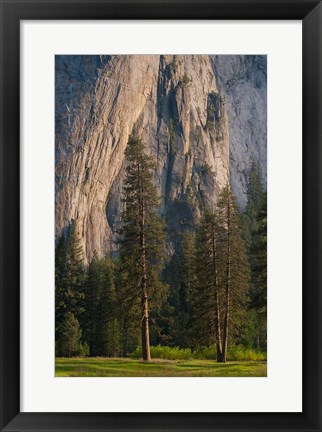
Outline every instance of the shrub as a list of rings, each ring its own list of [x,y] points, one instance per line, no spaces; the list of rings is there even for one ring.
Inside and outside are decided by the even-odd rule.
[[[80,347],[80,351],[79,355],[82,357],[89,356],[90,353],[90,349],[88,344],[86,341],[82,344],[81,342]]]
[[[206,347],[198,348],[194,353],[194,357],[195,359],[210,360],[216,360],[216,347],[214,346],[209,346],[211,347]]]
[[[184,360],[193,359],[193,354],[189,348],[181,349],[177,347],[173,347],[157,345],[158,346],[151,346],[151,358],[154,359],[158,358],[162,359],[175,360]],[[135,351],[128,356],[131,358],[141,358],[142,356],[141,348],[137,347]]]
[[[265,352],[262,352],[251,348],[247,348],[240,345],[238,346],[232,346],[228,348],[227,353],[227,360],[230,361],[261,361],[266,360],[267,356]]]
[[[158,346],[151,346],[151,358],[153,359],[184,360],[189,360],[193,359],[200,360],[216,360],[216,346],[204,347],[200,347],[193,352],[188,348],[173,347],[157,345]],[[233,346],[228,348],[227,355],[227,361],[262,361],[266,360],[266,353],[239,345],[240,346]],[[137,359],[142,358],[141,348],[137,347],[129,356],[130,358]]]
[[[188,348],[183,349],[185,348],[180,349],[179,347],[174,347],[162,346],[158,345],[158,346],[151,347],[151,353],[152,357],[156,358],[160,358],[174,360],[185,360],[192,359],[193,357],[191,350]]]
[[[245,347],[241,345],[236,346],[232,346],[228,347],[227,354],[227,361],[261,361],[266,360],[267,354],[263,352],[250,348]],[[216,349],[215,345],[210,347],[206,347],[200,348],[194,352],[194,359],[216,360]]]
[[[142,357],[142,352],[141,347],[136,347],[134,351],[128,354],[127,357],[135,359],[138,359]]]
[[[192,79],[188,77],[188,76],[185,72],[184,75],[182,79],[182,82],[184,86],[186,86],[192,82]]]

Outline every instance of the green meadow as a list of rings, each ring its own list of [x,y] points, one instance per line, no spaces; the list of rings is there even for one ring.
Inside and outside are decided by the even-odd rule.
[[[225,363],[218,363],[213,360],[176,360],[154,359],[150,362],[145,362],[141,360],[124,358],[109,358],[98,357],[94,358],[56,358],[55,376],[58,377],[267,377],[267,365],[266,361],[233,361]]]

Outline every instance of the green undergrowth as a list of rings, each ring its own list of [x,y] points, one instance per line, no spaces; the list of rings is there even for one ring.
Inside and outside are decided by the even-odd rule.
[[[216,347],[209,347],[201,348],[192,352],[189,348],[182,348],[156,345],[158,346],[151,346],[151,357],[154,358],[174,360],[190,360],[194,359],[207,360],[216,360]],[[227,361],[264,361],[267,357],[266,353],[256,350],[250,348],[246,348],[242,346],[233,346],[228,348],[227,357]],[[141,349],[137,348],[134,352],[129,355],[130,358],[137,359],[142,357]]]

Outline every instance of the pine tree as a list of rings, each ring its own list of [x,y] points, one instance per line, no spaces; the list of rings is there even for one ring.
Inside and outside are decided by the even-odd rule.
[[[102,355],[110,357],[119,355],[120,351],[120,324],[117,312],[117,302],[113,275],[114,267],[112,261],[107,258],[102,258],[102,263],[104,274],[104,287],[101,294],[101,301],[99,310],[101,334],[101,349]]]
[[[265,191],[263,185],[262,172],[261,165],[253,159],[247,176],[247,204],[245,213],[243,215],[244,233],[248,252],[251,247],[252,238],[253,232],[257,230],[257,217],[260,210],[263,204],[263,200],[265,199]]]
[[[195,232],[187,231],[180,234],[179,241],[175,252],[166,267],[163,273],[163,278],[169,284],[170,288],[168,301],[162,312],[163,319],[160,323],[160,328],[159,332],[161,336],[158,341],[159,344],[165,341],[167,345],[178,346],[184,348],[190,347],[190,334],[191,306],[190,297],[193,285],[195,281],[194,262],[195,258],[194,243]]]
[[[181,234],[179,256],[179,265],[178,272],[180,280],[177,293],[178,295],[177,307],[175,308],[174,327],[177,332],[177,341],[179,346],[186,347],[190,346],[190,338],[189,323],[191,320],[191,313],[190,298],[193,287],[195,283],[195,275],[194,268],[195,252],[194,248],[195,238],[195,233],[188,231]]]
[[[257,289],[253,297],[253,303],[257,308],[265,310],[266,309],[267,293],[266,294],[267,288],[267,199],[264,199],[262,207],[257,216],[257,229],[253,235],[253,240],[251,252],[252,258],[252,268],[251,266],[254,284],[256,285]]]
[[[67,310],[75,315],[76,318],[81,322],[85,308],[84,307],[84,300],[85,296],[84,294],[85,272],[83,251],[75,222],[73,222],[70,229],[67,253],[67,273],[66,277],[67,285],[66,296]]]
[[[57,243],[55,253],[55,334],[57,347],[61,346],[60,339],[62,336],[61,332],[62,324],[66,317],[66,313],[70,312],[79,322],[82,322],[84,315],[84,300],[85,298],[84,293],[85,271],[83,260],[83,254],[81,245],[77,233],[75,223],[73,223],[68,238],[63,233]],[[57,354],[61,355],[58,348]]]
[[[55,251],[55,339],[57,342],[60,338],[60,328],[65,316],[67,305],[66,299],[67,283],[67,263],[68,265],[67,256],[68,246],[65,235],[62,234],[57,243]]]
[[[144,360],[150,361],[150,348],[149,311],[155,309],[165,300],[166,288],[160,281],[160,268],[164,247],[164,224],[156,210],[159,204],[156,188],[153,184],[153,174],[156,166],[151,157],[145,154],[145,146],[139,138],[130,137],[125,155],[128,164],[123,189],[123,196],[124,210],[122,214],[122,223],[120,243],[120,267],[122,275],[122,298],[127,303],[123,310],[123,321],[127,324],[130,318],[140,310],[142,354]]]
[[[116,356],[119,352],[119,322],[117,318],[117,309],[113,276],[113,270],[111,261],[106,258],[99,258],[95,252],[89,265],[86,284],[86,316],[85,320],[86,324],[84,332],[84,338],[89,344],[91,356]]]
[[[97,314],[100,303],[101,290],[104,288],[104,280],[103,273],[101,272],[98,255],[95,251],[90,263],[87,272],[85,297],[86,299],[85,315],[84,320],[84,337],[89,346],[91,356],[99,356],[99,331],[98,318]]]
[[[61,356],[67,357],[71,357],[80,354],[81,334],[82,334],[81,329],[79,323],[77,319],[71,312],[67,312],[62,322],[59,327],[60,339],[58,343],[59,347],[58,350]]]
[[[241,315],[247,310],[247,294],[249,279],[249,267],[245,251],[245,247],[240,226],[240,219],[235,200],[228,185],[221,190],[216,209],[212,211],[205,211],[198,228],[196,238],[196,258],[195,262],[196,284],[193,291],[192,302],[194,321],[194,327],[197,339],[204,345],[209,346],[216,343],[217,362],[226,362],[229,334],[239,324]]]
[[[193,311],[193,326],[196,339],[195,344],[198,343],[202,345],[210,346],[216,343],[217,361],[221,361],[222,353],[221,309],[223,308],[222,293],[222,287],[220,284],[220,278],[219,257],[221,252],[218,249],[219,222],[217,212],[213,212],[206,210],[201,220],[197,230],[195,247],[196,251],[195,264],[196,282],[193,288],[193,294],[191,299]]]
[[[220,283],[224,288],[225,292],[224,297],[224,316],[223,320],[222,353],[221,361],[226,363],[229,332],[233,322],[233,317],[238,318],[238,315],[246,310],[247,300],[247,295],[249,287],[249,266],[246,254],[245,247],[240,224],[240,218],[235,199],[231,191],[229,186],[225,186],[221,191],[217,205],[220,228],[218,245],[220,250],[220,262],[219,266],[222,267],[222,271]]]
[[[130,256],[129,249],[124,248],[124,249],[116,264],[116,292],[117,302],[120,320],[122,351],[122,356],[126,357],[129,352],[136,348],[139,343],[141,329],[137,330],[140,325],[139,317],[141,312],[140,302],[138,300],[139,289],[131,278],[131,269],[133,275],[135,271],[135,276],[140,277],[135,267],[131,268],[131,264],[135,265],[134,258]]]
[[[267,304],[267,204],[266,193],[262,206],[257,217],[257,229],[253,233],[251,249],[250,248],[251,264],[252,284],[250,293],[251,301],[250,305],[257,315],[257,326],[258,330],[257,335],[257,344],[259,348],[266,349],[266,336]]]
[[[251,271],[251,277],[249,313],[253,316],[254,328],[254,341],[257,348],[266,349],[266,296],[267,284],[266,280],[267,274],[267,236],[266,232],[267,228],[267,195],[262,183],[262,174],[260,165],[253,160],[248,174],[247,189],[247,206],[243,218],[244,235],[247,245],[247,250]]]

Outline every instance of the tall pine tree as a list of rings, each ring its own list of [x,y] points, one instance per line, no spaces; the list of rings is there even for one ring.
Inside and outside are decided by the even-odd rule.
[[[266,296],[267,284],[266,280],[267,274],[267,240],[266,236],[267,224],[267,195],[263,185],[261,165],[253,160],[248,173],[247,182],[247,206],[243,218],[244,235],[247,243],[247,250],[251,271],[251,278],[249,311],[253,317],[254,326],[253,330],[254,336],[253,344],[258,348],[266,350]]]
[[[250,294],[250,307],[256,312],[257,322],[257,348],[266,349],[267,310],[267,199],[265,193],[261,209],[258,211],[257,220],[257,229],[253,232],[252,241],[250,252],[250,256],[252,280],[252,284]]]
[[[191,346],[190,336],[191,304],[190,296],[195,280],[194,262],[195,258],[194,243],[195,233],[191,231],[187,231],[180,234],[179,241],[176,246],[176,250],[167,265],[163,273],[163,277],[170,287],[168,301],[163,311],[163,329],[162,326],[160,332],[162,336],[158,342],[162,344],[164,340],[169,345],[186,348]]]
[[[59,342],[61,335],[61,326],[66,314],[67,302],[66,296],[67,288],[68,261],[67,257],[68,247],[67,241],[64,232],[59,239],[56,246],[55,253],[55,331],[56,351],[59,356]]]
[[[195,263],[196,283],[192,298],[195,335],[202,344],[209,346],[216,343],[217,362],[226,362],[229,336],[231,332],[240,320],[240,316],[247,308],[247,295],[249,279],[249,267],[245,251],[245,247],[240,226],[240,219],[235,200],[228,185],[221,190],[216,209],[212,211],[206,211],[201,220],[196,234],[196,258]]]
[[[251,247],[253,234],[257,229],[257,220],[258,214],[263,204],[263,200],[265,200],[265,191],[263,185],[262,172],[261,165],[253,159],[247,175],[247,192],[246,190],[247,198],[247,204],[245,213],[242,216],[244,234],[246,242],[247,250],[248,252]]]
[[[221,311],[223,307],[222,290],[220,283],[219,257],[221,252],[218,248],[219,223],[217,213],[206,210],[201,220],[197,230],[195,247],[196,251],[195,260],[195,266],[196,280],[191,298],[193,313],[193,326],[195,339],[194,344],[199,344],[209,346],[216,343],[217,362],[222,360],[222,326]]]
[[[123,188],[123,196],[124,210],[122,214],[122,227],[120,231],[120,265],[122,284],[120,295],[127,304],[123,311],[125,315],[130,314],[132,319],[138,314],[141,330],[142,357],[148,362],[151,358],[150,351],[150,323],[149,316],[150,310],[157,309],[165,300],[167,288],[160,280],[160,273],[164,251],[164,222],[156,211],[159,204],[159,200],[156,189],[153,183],[153,176],[156,166],[152,158],[145,153],[145,146],[139,138],[130,136],[125,154],[127,162],[126,175]],[[128,321],[128,316],[123,316],[123,321]]]
[[[82,332],[78,321],[72,312],[67,312],[64,317],[64,318],[59,327],[60,331],[60,337],[58,342],[59,350],[59,355],[69,357],[77,355],[80,353],[81,342],[81,338]]]
[[[59,342],[62,335],[62,323],[65,322],[67,313],[71,313],[76,320],[82,325],[84,320],[85,302],[84,286],[85,280],[85,268],[83,262],[83,251],[74,221],[71,226],[69,234],[66,238],[63,233],[57,243],[55,257],[55,312],[56,316],[55,322],[57,347],[61,346]],[[61,355],[58,348],[57,349],[57,355]]]
[[[66,302],[68,311],[73,313],[77,319],[81,322],[84,311],[84,300],[85,296],[84,291],[85,275],[85,271],[83,250],[76,226],[76,222],[73,222],[71,226],[68,240],[67,259],[67,281]]]
[[[119,323],[117,311],[116,297],[113,276],[113,263],[107,258],[99,258],[95,252],[89,265],[86,284],[86,310],[85,315],[84,338],[89,345],[90,349],[90,355],[95,356],[114,356],[119,355],[120,350],[119,335]]]
[[[220,250],[220,267],[222,268],[220,284],[224,289],[224,304],[222,346],[222,354],[221,361],[226,363],[229,332],[234,321],[237,323],[240,316],[246,309],[249,286],[249,266],[246,254],[245,245],[241,229],[240,218],[235,199],[228,184],[222,190],[219,197],[217,205],[220,228],[218,245]],[[232,321],[231,317],[235,318]]]

